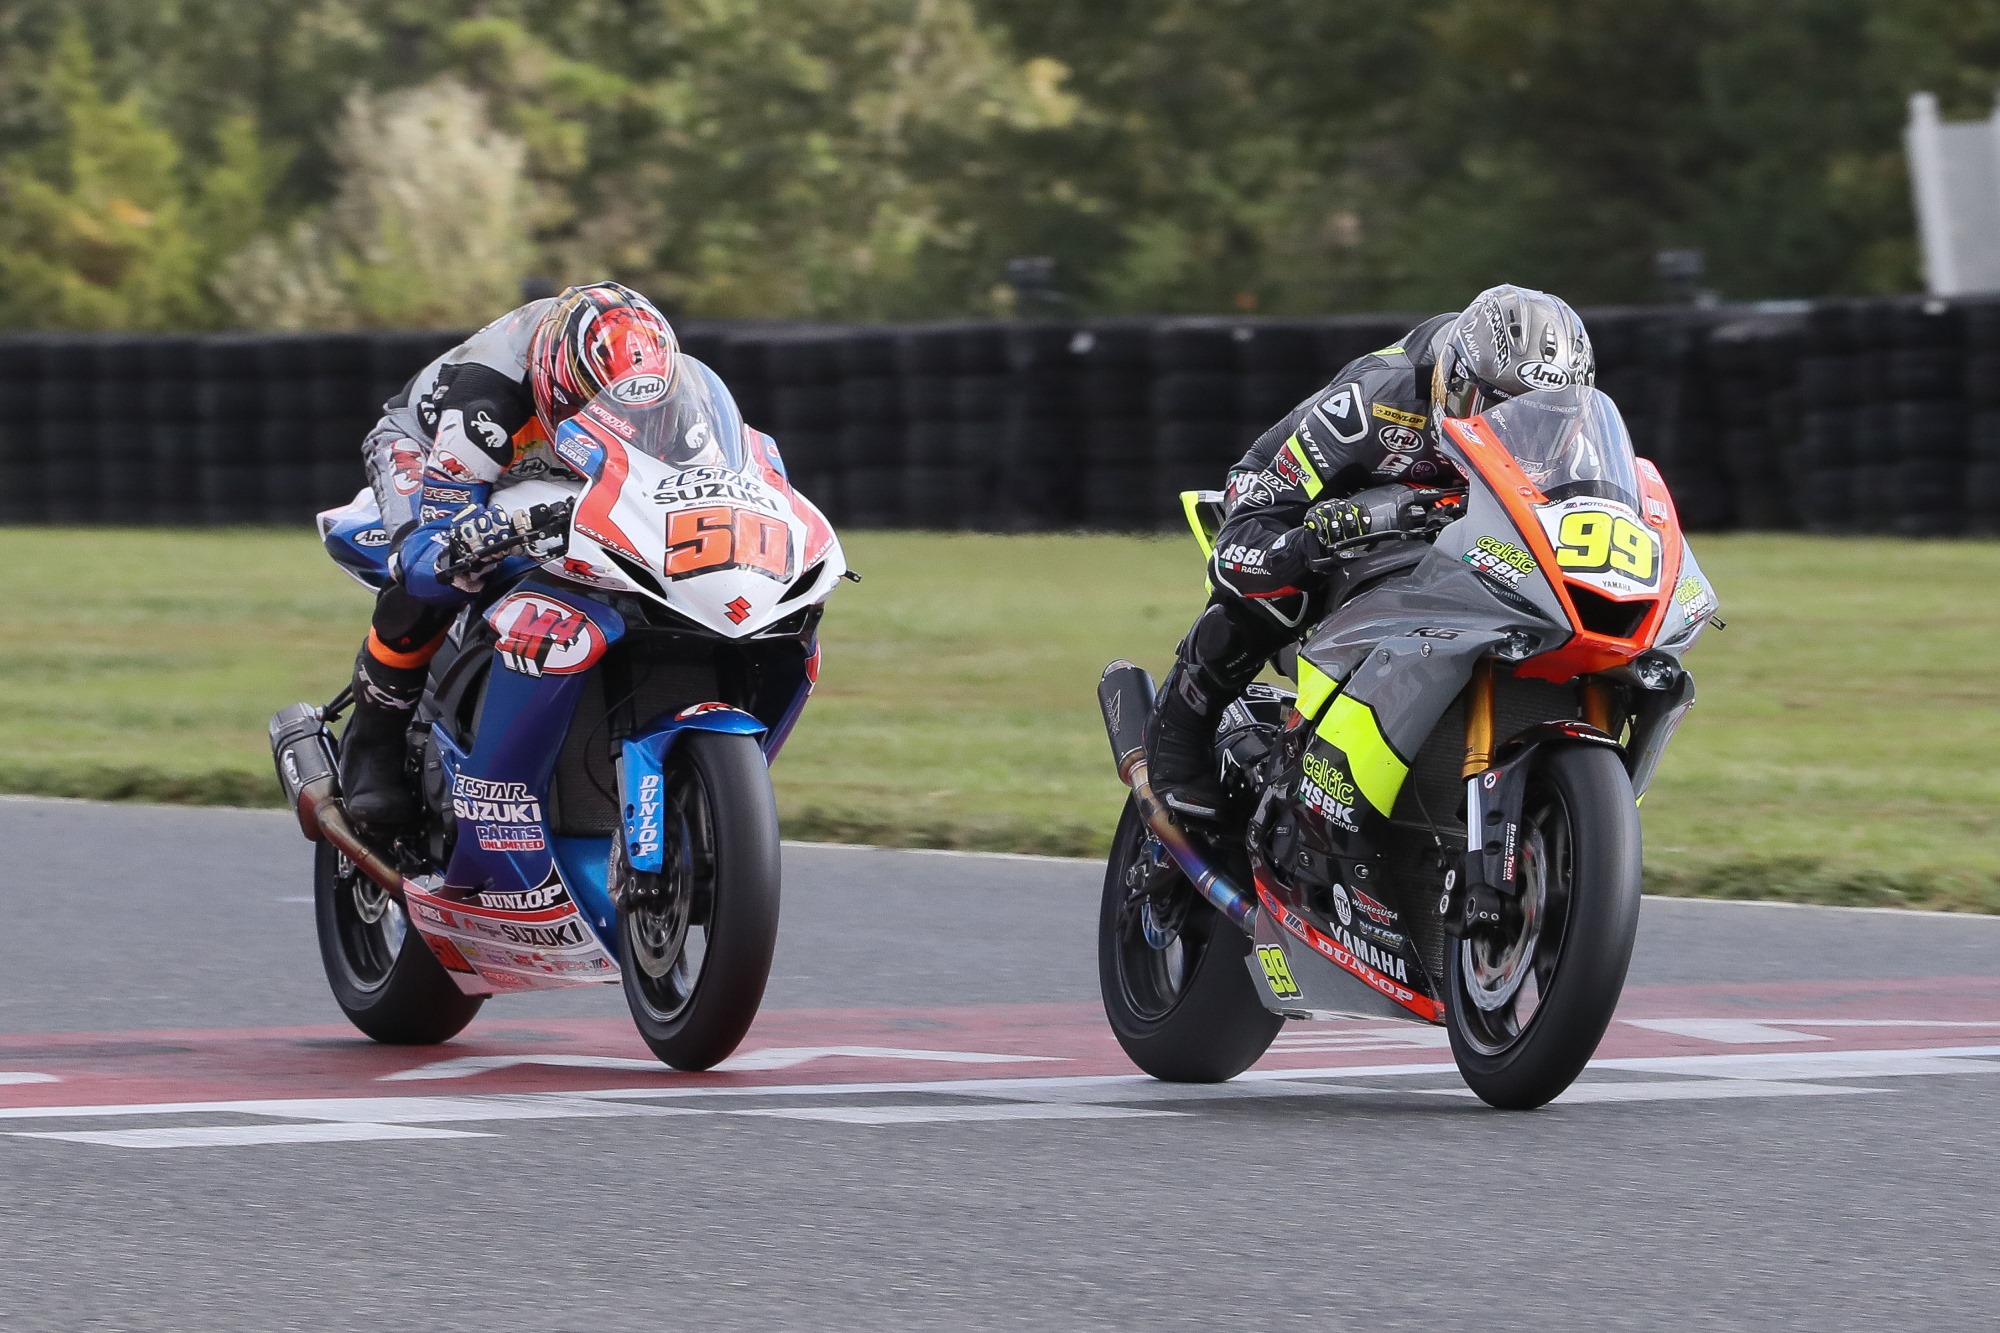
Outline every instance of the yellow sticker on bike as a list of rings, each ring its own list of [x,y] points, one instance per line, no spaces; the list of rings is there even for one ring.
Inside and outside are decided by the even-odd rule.
[[[1641,594],[1657,587],[1661,571],[1661,539],[1631,509],[1615,501],[1594,498],[1571,500],[1543,508],[1541,517],[1555,553],[1557,565],[1564,575],[1616,596]]]
[[[1274,946],[1259,946],[1256,951],[1265,976],[1272,992],[1277,998],[1284,999],[1298,997],[1301,993],[1289,970],[1288,961],[1282,947]]]

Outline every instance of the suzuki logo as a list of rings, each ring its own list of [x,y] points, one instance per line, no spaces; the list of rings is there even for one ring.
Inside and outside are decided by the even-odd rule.
[[[745,598],[738,596],[724,607],[726,613],[733,623],[740,624],[747,619],[751,612],[751,605]]]

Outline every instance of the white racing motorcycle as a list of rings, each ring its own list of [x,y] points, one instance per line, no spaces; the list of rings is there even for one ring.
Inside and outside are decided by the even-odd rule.
[[[688,357],[671,393],[658,377],[636,376],[609,386],[560,429],[552,450],[581,480],[517,482],[493,497],[515,515],[516,552],[457,619],[436,659],[409,735],[408,764],[426,807],[421,825],[387,847],[363,840],[343,814],[333,722],[348,700],[288,706],[271,720],[277,771],[307,837],[319,843],[315,890],[322,957],[336,1000],[359,1029],[382,1042],[437,1043],[461,1031],[489,994],[621,981],[640,1034],[666,1064],[700,1070],[725,1059],[748,1030],[762,997],[774,949],[779,905],[779,832],[768,767],[799,716],[819,674],[818,625],[828,596],[847,572],[839,542],[819,510],[792,488],[774,443],[746,427],[730,394],[710,369]],[[321,537],[335,560],[371,589],[386,584],[388,538],[370,493],[320,517]]]

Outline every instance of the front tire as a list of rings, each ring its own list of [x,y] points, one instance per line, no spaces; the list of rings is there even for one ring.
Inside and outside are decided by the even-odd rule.
[[[1225,1082],[1251,1066],[1268,1048],[1285,1020],[1263,1008],[1248,970],[1251,940],[1197,893],[1185,877],[1174,871],[1169,892],[1152,894],[1154,902],[1168,901],[1167,918],[1180,918],[1163,948],[1146,939],[1145,902],[1134,900],[1125,879],[1146,841],[1146,830],[1134,802],[1128,798],[1107,865],[1099,922],[1100,983],[1107,1019],[1122,1049],[1143,1072],[1164,1081],[1202,1083]],[[1155,939],[1162,934],[1155,916]]]
[[[1620,997],[1636,934],[1641,892],[1641,832],[1631,783],[1617,754],[1606,746],[1560,745],[1546,751],[1529,777],[1521,834],[1520,906],[1496,931],[1455,942],[1448,955],[1447,1016],[1451,1047],[1460,1072],[1480,1099],[1500,1109],[1535,1109],[1556,1097],[1576,1079],[1599,1044]]]
[[[430,1045],[445,1042],[466,1028],[486,998],[462,993],[419,935],[409,928],[401,907],[327,842],[316,844],[314,893],[318,939],[324,968],[336,1002],[354,1027],[378,1042],[397,1045]]]
[[[778,818],[766,761],[754,737],[693,730],[679,737],[669,755],[664,793],[669,861],[660,875],[639,875],[624,867],[622,837],[613,835],[613,874],[626,876],[641,894],[627,897],[618,919],[619,959],[627,1002],[642,1038],[664,1063],[689,1072],[709,1069],[732,1053],[747,1032],[761,1003],[775,949],[781,880]]]

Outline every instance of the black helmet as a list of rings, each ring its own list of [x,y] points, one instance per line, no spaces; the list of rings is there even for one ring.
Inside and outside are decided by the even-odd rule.
[[[1483,291],[1437,336],[1432,391],[1434,417],[1463,418],[1477,415],[1497,403],[1532,390],[1594,384],[1596,366],[1590,340],[1579,316],[1565,301],[1540,291],[1504,285]]]

